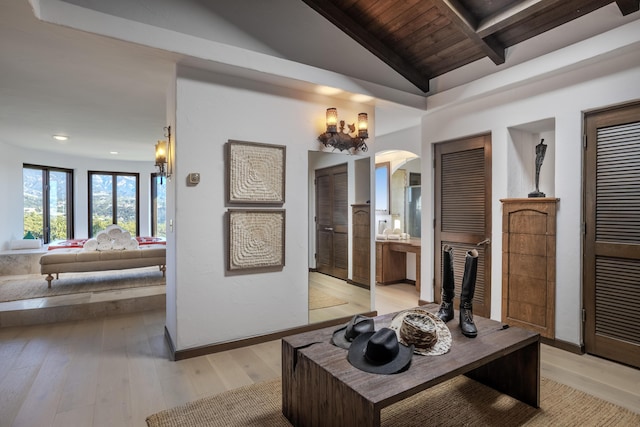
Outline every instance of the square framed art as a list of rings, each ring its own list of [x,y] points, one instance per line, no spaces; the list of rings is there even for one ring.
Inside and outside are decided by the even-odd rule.
[[[231,204],[265,204],[280,205],[285,202],[285,182],[286,146],[229,140],[226,149],[227,202]]]
[[[285,261],[285,209],[229,209],[227,213],[228,217],[228,251],[227,258],[228,262],[227,269],[231,271],[283,268]]]

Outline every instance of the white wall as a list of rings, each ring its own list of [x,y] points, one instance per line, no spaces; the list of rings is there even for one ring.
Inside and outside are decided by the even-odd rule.
[[[167,327],[179,349],[250,336],[306,323],[306,288],[308,234],[307,205],[307,153],[322,129],[325,108],[336,103],[258,83],[184,70],[177,82],[175,110],[169,101],[177,143],[175,174],[168,191],[176,228],[168,237]],[[505,70],[468,85],[459,86],[428,98],[428,111],[421,126],[381,137],[370,148],[371,153],[386,149],[404,149],[421,153],[423,188],[433,188],[432,143],[490,131],[493,145],[493,226],[492,317],[500,319],[500,252],[500,198],[509,196],[508,149],[510,142],[509,129],[549,118],[555,121],[554,195],[560,198],[558,225],[558,290],[557,337],[576,344],[580,341],[581,179],[581,137],[582,111],[640,98],[638,41],[639,23],[632,23],[574,47]],[[224,165],[221,147],[229,138],[287,145],[287,264],[282,272],[228,277],[224,275],[224,244],[221,235],[224,211]],[[90,16],[73,10],[68,3],[56,2],[48,7],[53,21],[102,34],[177,52],[179,44],[193,56],[241,68],[299,81],[321,83],[358,93],[369,93],[366,82],[244,50],[146,26],[123,25],[124,20]],[[121,169],[113,165],[38,153],[24,153],[12,146],[2,152],[0,175],[5,183],[21,182],[21,162],[52,164],[67,168],[82,164],[85,171],[78,174],[77,200],[86,197],[86,169]],[[0,191],[0,243],[21,235],[22,224],[21,189],[8,189],[5,184]],[[433,279],[433,237],[425,238],[422,245],[422,278],[425,285]],[[423,97],[387,93],[390,99],[398,97],[409,105],[423,106]],[[187,188],[184,181],[187,172],[201,172],[201,185]],[[422,224],[432,223],[433,206],[425,205]],[[421,298],[432,301],[432,286],[423,286]],[[350,118],[360,111],[360,107],[344,111]],[[81,212],[87,201],[76,204],[76,212]],[[79,236],[87,223],[76,226]],[[552,164],[546,160],[542,170]]]
[[[9,183],[22,183],[22,163],[16,160],[20,158],[20,150],[13,145],[7,144],[0,142],[0,149],[3,154],[0,158],[0,180],[3,184],[0,187],[0,217],[0,250],[8,250],[10,240],[19,239],[23,238],[23,198],[22,185],[18,185],[17,189]]]
[[[176,209],[176,199],[177,179],[175,174],[167,180],[166,191],[166,213],[167,229],[166,238],[167,242],[166,257],[166,319],[165,326],[172,341],[174,350],[176,347],[175,337],[177,336],[177,302],[176,273],[177,259],[175,235],[173,231],[173,221]],[[175,153],[176,113],[177,70],[174,66],[172,82],[167,89],[166,118],[166,123],[172,127],[172,136],[169,149],[168,167],[172,173],[175,166]]]
[[[415,126],[395,132],[376,137],[376,144],[369,147],[376,153],[388,150],[400,150],[412,152],[420,156],[422,148],[421,143],[422,140],[421,135],[422,130],[420,126]]]
[[[153,0],[152,6],[143,1],[117,0],[111,0],[107,2],[99,2],[88,0],[66,0],[66,2],[114,16],[159,27],[164,27],[176,32],[182,32],[205,39],[238,46],[247,49],[272,55],[279,56],[277,52],[270,48],[263,42],[241,31],[224,17],[219,15],[218,9],[225,9],[216,4],[206,5],[199,1],[181,0]]]
[[[323,131],[325,111],[328,106],[337,106],[341,117],[348,121],[362,109],[373,117],[373,109],[362,105],[349,108],[317,95],[302,93],[228,76],[218,75],[188,68],[178,68],[175,136],[176,162],[174,173],[175,193],[174,234],[176,255],[175,281],[176,313],[175,325],[168,325],[169,330],[175,329],[174,346],[179,350],[244,338],[304,325],[308,323],[308,181],[308,151],[318,147],[317,136]],[[286,188],[284,208],[286,212],[286,264],[280,272],[227,275],[225,261],[224,216],[228,208],[225,204],[225,177],[224,144],[229,140],[251,141],[286,146]],[[199,172],[202,180],[198,186],[186,187],[185,178],[189,172]]]
[[[62,155],[51,152],[28,150],[23,149],[14,144],[0,144],[3,154],[0,158],[0,178],[4,183],[0,188],[0,206],[0,250],[8,250],[10,240],[22,238],[24,234],[23,229],[23,163],[72,169],[74,173],[74,229],[76,238],[86,238],[88,234],[88,170],[101,171],[139,173],[140,197],[140,235],[151,235],[150,174],[155,172],[154,163],[154,143],[150,140],[149,147],[149,162],[137,162],[95,159]]]
[[[553,158],[545,159],[541,174],[553,171],[554,179],[544,184],[555,187],[548,194],[559,198],[557,224],[556,329],[556,339],[579,345],[582,341],[581,320],[582,294],[581,278],[582,242],[581,228],[582,210],[582,138],[583,112],[633,100],[640,99],[640,47],[637,43],[633,48],[608,53],[604,61],[592,61],[577,69],[573,64],[564,73],[558,72],[544,79],[535,76],[503,90],[487,91],[485,96],[477,96],[483,91],[481,87],[457,88],[456,93],[476,93],[465,101],[464,96],[449,104],[441,104],[425,116],[422,127],[424,137],[423,148],[423,186],[433,189],[433,174],[431,170],[431,144],[471,135],[490,132],[492,140],[492,226],[491,318],[500,320],[502,287],[501,254],[502,249],[501,226],[501,198],[510,197],[509,150],[513,140],[509,130],[524,124],[553,119],[555,126]],[[427,242],[423,239],[423,276],[426,284],[433,276],[432,250],[433,240]],[[423,224],[431,223],[433,216],[433,205],[430,210],[423,210]],[[433,300],[432,289],[426,285],[422,291],[422,299]],[[531,145],[540,142],[532,139],[546,133],[531,135]],[[527,182],[531,182],[530,170],[521,172],[528,175]],[[541,176],[541,192],[545,190]],[[445,98],[454,96],[444,93]]]

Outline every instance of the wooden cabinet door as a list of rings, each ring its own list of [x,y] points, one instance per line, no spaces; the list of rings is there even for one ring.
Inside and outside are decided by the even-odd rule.
[[[384,285],[402,282],[402,281],[406,280],[406,252],[392,251],[390,248],[392,242],[376,242],[376,281],[380,284]]]
[[[353,266],[352,281],[357,284],[370,288],[370,205],[352,205],[353,241],[353,247],[352,251],[353,255]]]
[[[383,245],[380,243],[376,242],[376,263],[375,261],[376,267],[376,283],[382,283],[383,279],[383,261],[382,263],[383,255],[382,256],[383,249]]]
[[[554,339],[555,335],[556,224],[556,206],[558,199],[552,198],[528,198],[526,199],[503,199],[503,213],[502,230],[503,234],[502,289],[502,322],[538,332],[544,337]]]

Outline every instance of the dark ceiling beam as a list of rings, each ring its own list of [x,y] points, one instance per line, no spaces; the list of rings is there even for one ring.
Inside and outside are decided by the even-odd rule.
[[[429,82],[430,76],[421,73],[389,47],[378,40],[375,36],[366,30],[330,1],[326,0],[302,0],[309,6],[344,32],[392,68],[425,93],[429,91]]]
[[[567,0],[525,0],[511,7],[502,10],[480,21],[477,26],[476,31],[479,36],[484,38],[501,30],[509,26],[525,20],[536,13],[566,1]]]
[[[497,65],[505,62],[505,48],[491,36],[484,38],[479,35],[476,31],[477,25],[472,15],[456,0],[441,0],[435,2],[436,7],[455,25]]]
[[[622,14],[624,16],[640,10],[640,0],[616,0],[616,3]]]

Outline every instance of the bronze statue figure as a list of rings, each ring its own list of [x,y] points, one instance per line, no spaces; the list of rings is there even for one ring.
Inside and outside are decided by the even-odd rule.
[[[544,144],[544,139],[541,139],[540,143],[535,147],[536,151],[535,166],[535,191],[528,194],[528,197],[532,198],[535,197],[546,197],[545,193],[539,192],[539,179],[540,171],[546,152],[547,145]]]

